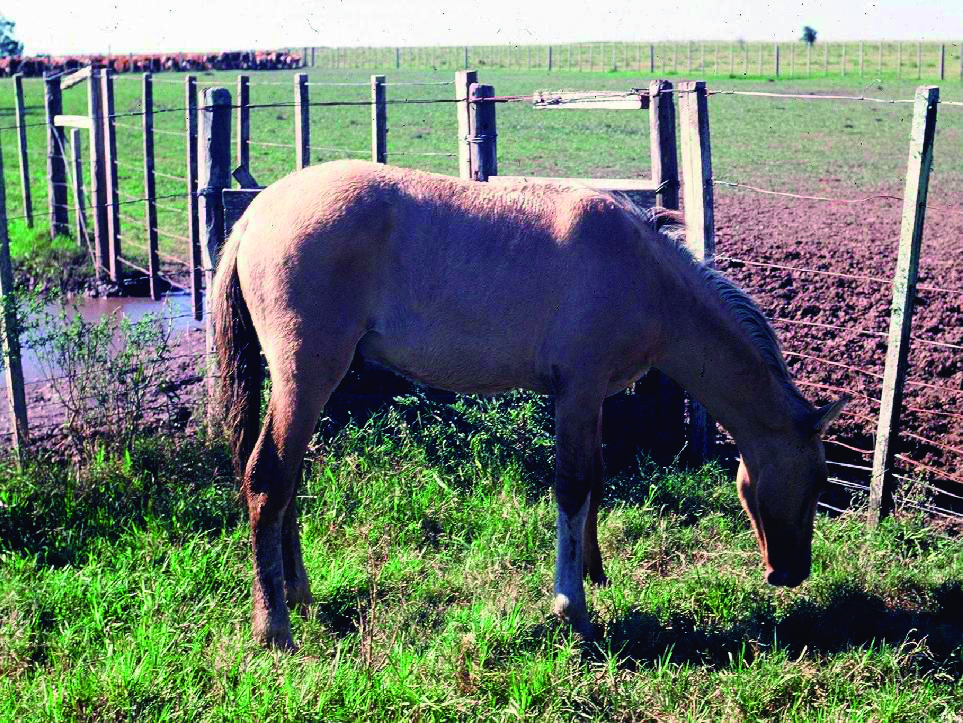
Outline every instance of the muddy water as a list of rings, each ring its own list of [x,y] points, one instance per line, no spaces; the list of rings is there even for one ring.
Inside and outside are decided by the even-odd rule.
[[[192,310],[191,299],[188,294],[179,293],[166,296],[157,302],[147,298],[85,298],[79,297],[73,300],[73,304],[84,320],[94,322],[106,314],[114,314],[125,317],[132,321],[140,320],[148,314],[152,314],[170,324],[173,336],[191,329],[204,329],[204,323],[195,321],[191,315]],[[42,364],[34,349],[24,348],[22,352],[22,363],[26,382],[36,382],[61,371]],[[54,307],[49,310],[53,313],[59,313],[59,309]],[[4,378],[0,382],[0,388],[5,387],[6,383]]]

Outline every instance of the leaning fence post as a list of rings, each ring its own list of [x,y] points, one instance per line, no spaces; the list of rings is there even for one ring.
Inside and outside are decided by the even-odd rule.
[[[371,80],[371,90],[372,106],[371,110],[372,130],[371,142],[372,160],[377,163],[387,164],[387,113],[385,75],[372,75]]]
[[[468,140],[469,134],[469,89],[471,85],[477,82],[477,71],[472,70],[456,71],[455,78],[455,93],[458,132],[459,176],[464,179],[472,179],[470,145]]]
[[[934,85],[917,88],[911,134],[909,158],[903,198],[903,209],[898,257],[893,282],[893,294],[879,418],[877,429],[869,500],[868,523],[874,528],[892,507],[894,444],[897,436],[906,373],[922,236],[939,98],[939,88]]]
[[[67,213],[67,185],[64,153],[65,137],[63,129],[54,124],[54,117],[63,113],[60,75],[54,77],[45,73],[45,101],[48,147],[48,196],[50,231],[51,237],[69,232],[69,225]]]
[[[11,428],[11,437],[19,467],[23,463],[25,447],[28,440],[28,423],[23,372],[20,358],[19,325],[15,306],[12,299],[13,285],[12,269],[9,251],[9,240],[7,222],[5,188],[3,172],[2,149],[0,149],[0,301],[2,308],[0,315],[0,343],[4,357],[4,363]]]
[[[496,114],[495,103],[489,100],[495,96],[493,86],[474,83],[469,88],[469,140],[472,180],[487,181],[489,177],[497,175]]]
[[[250,151],[250,138],[249,75],[239,75],[237,81],[237,123],[238,133],[236,145],[236,159],[237,165],[243,167],[249,171]]]
[[[33,228],[33,215],[32,200],[29,171],[27,138],[25,122],[24,93],[23,95],[22,73],[18,73],[14,76],[16,108],[16,123],[18,135],[19,164],[23,207],[26,223],[29,228]]]
[[[117,155],[114,109],[114,84],[113,71],[105,69],[101,77],[102,91],[104,140],[108,209],[107,218],[109,241],[109,269],[111,281],[120,282],[122,275],[122,269],[120,265],[121,244]]]
[[[195,320],[199,321],[203,319],[201,279],[201,264],[199,218],[197,190],[198,190],[198,121],[196,79],[192,74],[185,78],[186,137],[188,206],[189,248],[189,258],[191,270],[191,290],[193,311]]]
[[[151,298],[157,301],[160,297],[159,278],[158,232],[157,222],[154,145],[153,88],[151,73],[144,73],[142,80],[143,144],[145,213],[145,229],[148,242],[148,267]]]
[[[199,163],[198,182],[198,202],[201,225],[201,239],[202,261],[207,289],[211,289],[216,265],[224,239],[224,212],[222,191],[231,186],[231,94],[225,87],[205,89],[203,109],[199,117],[198,132]],[[217,374],[214,362],[214,335],[210,295],[206,299],[206,355],[205,363],[209,401],[208,412],[209,429],[213,429],[217,421],[216,411]]]
[[[75,226],[78,245],[82,248],[86,248],[90,242],[90,236],[88,228],[83,178],[83,171],[81,131],[79,128],[72,128],[70,132],[71,159],[73,190],[75,206]]]
[[[302,169],[310,165],[310,125],[308,79],[307,74],[298,74],[294,76],[295,124],[295,133],[296,169]]]
[[[100,68],[92,66],[88,83],[88,111],[91,123],[90,162],[91,206],[93,223],[96,271],[98,278],[102,278],[107,267],[109,251],[107,211],[108,213],[104,137],[103,133]]]
[[[714,265],[715,243],[713,187],[706,85],[704,81],[688,81],[680,84],[680,119],[683,190],[687,245],[697,260],[710,267]],[[699,464],[712,457],[714,438],[714,423],[703,406],[692,400],[690,408],[690,420],[689,441],[693,462]]]

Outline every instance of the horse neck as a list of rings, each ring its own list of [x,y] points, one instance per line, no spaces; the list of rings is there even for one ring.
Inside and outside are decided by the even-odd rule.
[[[721,299],[692,279],[683,278],[682,288],[668,289],[663,293],[674,293],[671,317],[665,320],[663,331],[665,342],[661,359],[653,364],[686,389],[731,433],[740,448],[754,446],[755,441],[784,433],[794,427],[794,421],[804,410],[805,402],[787,386],[787,381],[774,370],[750,335]]]

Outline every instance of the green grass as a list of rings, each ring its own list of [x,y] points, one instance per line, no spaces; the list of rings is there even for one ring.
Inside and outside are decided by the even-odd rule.
[[[48,225],[28,227],[24,220],[16,220],[9,226],[10,254],[17,281],[23,286],[36,290],[44,288],[53,289],[75,289],[80,282],[93,276],[93,266],[86,249],[79,247],[74,239],[61,235],[51,238]]]
[[[832,191],[835,196],[852,197],[879,190],[901,192],[906,165],[911,106],[833,101],[809,101],[717,95],[710,101],[713,165],[716,178],[758,184],[772,189],[808,192]],[[535,111],[526,103],[500,104],[497,111],[499,172],[503,174],[596,177],[642,177],[650,171],[647,114],[622,111]],[[455,175],[458,149],[454,104],[396,104],[389,105],[389,163]],[[688,77],[709,77],[710,88],[861,95],[889,98],[911,98],[918,80],[890,75],[836,76],[774,80],[766,75],[712,76],[693,71]],[[500,69],[481,63],[480,80],[493,85],[498,95],[529,94],[536,89],[624,89],[647,84],[648,75],[625,71],[591,72]],[[370,155],[370,114],[368,106],[311,108],[312,162]],[[156,146],[157,170],[176,178],[186,177],[183,131],[183,74],[155,75],[155,106]],[[251,113],[252,140],[256,143],[287,144],[291,147],[252,146],[251,170],[260,183],[269,183],[294,169],[294,139],[292,107],[254,109]],[[963,110],[946,105],[940,109],[930,200],[955,206],[963,185]],[[140,116],[118,118],[117,137],[121,202],[143,197]],[[394,82],[451,82],[453,71],[386,68],[389,101],[452,98],[453,88],[442,85],[389,85]],[[311,101],[368,101],[370,69],[310,69],[310,82],[362,83],[358,86],[311,86]],[[162,198],[158,210],[161,252],[187,260],[185,237],[187,226],[184,197]],[[291,103],[293,96],[292,72],[251,72],[251,103]],[[144,264],[143,203],[124,203],[121,208],[124,255]],[[28,128],[35,210],[46,209],[44,128]],[[21,214],[15,131],[0,133],[6,154],[5,174],[11,218]],[[140,111],[140,75],[124,75],[115,80],[117,113]],[[42,122],[42,80],[24,81],[29,123]],[[12,125],[13,87],[9,79],[0,81],[0,124]],[[64,112],[86,114],[86,91],[80,86],[64,91]],[[222,84],[235,92],[237,72],[212,72],[199,75],[200,87]],[[185,194],[187,181],[157,176],[157,196]],[[943,100],[963,100],[963,86],[956,77],[943,83]],[[677,81],[684,75],[666,73]]]
[[[301,649],[292,655],[263,651],[251,642],[248,535],[224,454],[192,442],[141,441],[126,457],[98,460],[81,476],[45,459],[22,474],[0,470],[0,719],[406,720],[502,719],[950,720],[963,706],[963,628],[959,616],[963,567],[960,543],[937,537],[914,519],[889,519],[877,534],[868,536],[858,515],[817,520],[813,578],[797,591],[777,591],[762,584],[758,554],[729,478],[714,466],[692,474],[646,468],[615,481],[604,503],[599,530],[612,586],[589,593],[600,638],[591,646],[571,637],[549,614],[554,548],[554,503],[547,485],[551,456],[528,454],[549,439],[545,408],[510,402],[462,400],[457,407],[409,405],[315,441],[299,498],[307,565],[317,603],[293,627]]]

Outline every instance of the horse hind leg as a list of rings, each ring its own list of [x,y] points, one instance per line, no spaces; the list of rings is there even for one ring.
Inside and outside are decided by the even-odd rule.
[[[307,344],[287,357],[288,363],[269,364],[272,374],[272,393],[260,435],[246,469],[243,491],[246,497],[249,511],[254,568],[252,620],[255,638],[264,644],[292,648],[288,606],[309,602],[310,595],[302,558],[294,494],[305,452],[323,405],[348,369],[353,355],[354,344],[311,344],[310,349],[327,349],[326,362],[320,354],[306,353]]]

